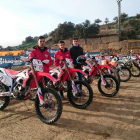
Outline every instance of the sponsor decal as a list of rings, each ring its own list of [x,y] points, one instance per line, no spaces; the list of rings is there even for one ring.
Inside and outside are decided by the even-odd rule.
[[[1,75],[0,76],[0,82],[1,80],[4,84],[6,80],[5,76]]]

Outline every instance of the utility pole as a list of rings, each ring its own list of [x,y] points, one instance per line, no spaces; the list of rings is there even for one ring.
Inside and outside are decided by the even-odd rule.
[[[117,0],[118,6],[118,36],[120,40],[121,36],[121,25],[120,27],[121,23],[121,1],[123,0]]]

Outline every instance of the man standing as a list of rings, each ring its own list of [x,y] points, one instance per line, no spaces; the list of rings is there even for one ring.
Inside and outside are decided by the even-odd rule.
[[[64,58],[68,58],[72,60],[69,50],[66,48],[65,47],[65,42],[61,40],[60,42],[59,40],[59,50],[55,53],[54,58],[54,65],[57,66],[62,66],[63,64],[60,60],[60,56]]]
[[[54,65],[57,66],[63,66],[63,63],[62,63],[60,58],[62,57],[63,58],[68,58],[72,60],[69,50],[66,48],[65,47],[65,42],[61,40],[60,42],[59,40],[59,50],[55,53],[54,58]],[[63,90],[64,89],[60,90],[61,99],[64,100],[65,99],[63,94]],[[67,80],[67,84],[69,85],[70,84]]]
[[[78,43],[78,38],[74,37],[73,39],[73,43],[71,48],[70,49],[70,53],[73,60],[74,67],[78,69],[81,69],[81,65],[79,65],[76,61],[77,57],[81,55],[83,55],[83,49]],[[82,80],[82,74],[78,72],[79,81],[80,80]]]
[[[38,59],[42,61],[45,60],[49,60],[47,64],[43,64],[44,68],[44,72],[50,73],[49,72],[49,68],[52,64],[52,60],[49,51],[48,53],[48,49],[49,48],[45,47],[45,38],[42,36],[41,35],[38,39],[38,45],[33,47],[33,50],[30,52],[28,57],[29,59],[32,58]]]

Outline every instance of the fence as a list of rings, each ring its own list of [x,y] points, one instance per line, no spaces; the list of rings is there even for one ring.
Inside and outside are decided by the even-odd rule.
[[[20,56],[0,56],[0,67],[7,68],[16,66],[20,66],[25,65],[25,62],[24,62],[20,60],[16,60],[20,58]],[[50,49],[47,51],[49,51],[52,58],[52,61],[54,56],[54,55],[57,50],[58,52],[58,49]],[[91,55],[98,55],[101,53],[99,52],[87,52]],[[26,54],[22,56],[28,57],[28,53],[29,54],[31,50],[29,50],[24,53]]]

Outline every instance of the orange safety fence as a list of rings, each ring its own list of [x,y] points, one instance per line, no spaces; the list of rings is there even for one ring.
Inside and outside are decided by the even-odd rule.
[[[23,50],[17,50],[13,51],[0,51],[0,56],[15,56],[24,55],[25,53],[25,51]]]

